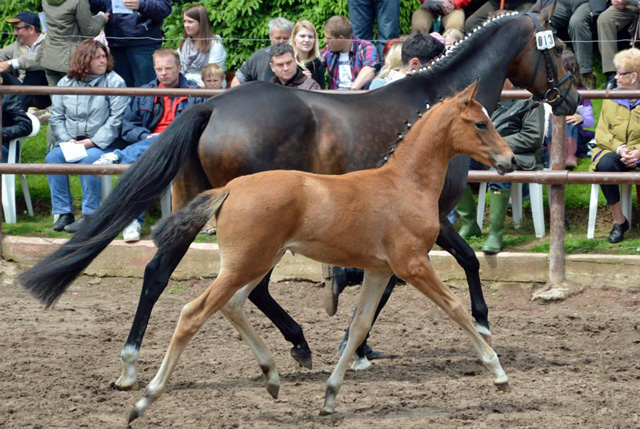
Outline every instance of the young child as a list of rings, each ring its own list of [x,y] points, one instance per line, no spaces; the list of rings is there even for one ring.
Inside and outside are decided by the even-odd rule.
[[[217,64],[212,63],[203,68],[201,74],[205,89],[222,89],[226,87],[225,74],[224,70]]]

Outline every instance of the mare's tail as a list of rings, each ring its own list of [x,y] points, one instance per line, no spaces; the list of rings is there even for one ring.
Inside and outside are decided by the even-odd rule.
[[[19,277],[19,282],[48,308],[62,295],[71,283],[112,240],[155,199],[166,189],[190,156],[196,153],[201,135],[211,116],[213,109],[212,101],[196,105],[182,113],[156,140],[152,146],[132,165],[122,177],[109,197],[86,224],[66,243]]]
[[[182,244],[186,237],[192,241],[212,217],[218,213],[229,194],[228,190],[224,188],[220,188],[214,190],[206,191],[202,193],[195,198],[184,208],[162,219],[153,229],[152,236],[154,242],[159,250],[169,251],[173,246]]]

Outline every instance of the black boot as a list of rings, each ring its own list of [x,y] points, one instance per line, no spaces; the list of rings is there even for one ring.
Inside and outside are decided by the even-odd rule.
[[[62,231],[66,226],[71,224],[74,222],[75,218],[73,214],[74,213],[67,213],[65,214],[61,214],[53,225],[53,230],[56,231]]]
[[[80,218],[74,222],[64,227],[64,231],[71,233],[75,233],[76,232],[87,222],[88,222],[91,216],[87,215],[84,215],[84,216]]]

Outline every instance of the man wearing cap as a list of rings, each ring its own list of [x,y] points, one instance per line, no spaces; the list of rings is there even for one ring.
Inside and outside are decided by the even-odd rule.
[[[39,50],[46,35],[41,33],[39,16],[33,12],[23,11],[14,18],[6,20],[13,25],[16,41],[0,50],[0,73],[8,72],[17,77],[23,85],[48,85],[44,70],[36,60],[36,55]],[[20,97],[24,110],[32,106],[42,109],[51,104],[49,96],[38,96],[26,95]]]

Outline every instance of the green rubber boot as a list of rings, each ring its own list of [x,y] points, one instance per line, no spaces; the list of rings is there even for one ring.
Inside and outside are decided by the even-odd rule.
[[[480,237],[482,232],[476,221],[476,204],[470,186],[467,185],[463,195],[456,208],[457,211],[460,217],[462,226],[459,232],[460,236],[466,240],[472,236]]]
[[[503,244],[504,224],[510,196],[510,190],[499,190],[497,191],[490,191],[490,217],[491,223],[488,236],[482,249],[483,252],[487,254],[497,254],[502,250]]]

